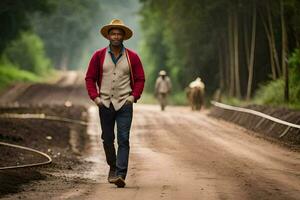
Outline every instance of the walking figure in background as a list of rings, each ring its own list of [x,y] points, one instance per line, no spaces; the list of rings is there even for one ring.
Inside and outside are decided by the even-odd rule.
[[[167,104],[167,96],[170,94],[172,86],[171,83],[170,78],[167,76],[166,71],[162,70],[159,72],[159,76],[156,80],[155,87],[155,96],[158,100],[161,107],[161,110],[164,111]]]
[[[124,25],[121,20],[115,19],[109,24],[101,28],[100,32],[104,37],[110,41],[109,46],[96,51],[91,58],[86,75],[86,86],[89,96],[99,108],[100,121],[102,132],[101,138],[102,138],[107,163],[110,167],[108,178],[108,182],[114,184],[118,187],[124,187],[128,168],[129,148],[129,139],[133,110],[133,103],[139,99],[143,91],[145,78],[143,67],[138,55],[132,51],[124,47],[123,40],[131,39],[132,33],[131,29]],[[114,132],[115,122],[117,126],[117,139],[118,145],[117,154],[114,146],[115,134]]]
[[[200,110],[204,103],[204,90],[205,86],[203,82],[202,83],[201,78],[197,77],[196,80],[190,83],[186,90],[186,94],[190,105],[193,111],[194,110]]]

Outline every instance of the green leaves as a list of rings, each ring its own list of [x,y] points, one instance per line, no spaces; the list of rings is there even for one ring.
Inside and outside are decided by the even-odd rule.
[[[99,2],[96,0],[71,0],[73,1],[66,0],[54,1],[56,9],[49,15],[45,16],[37,15],[33,17],[33,25],[35,30],[44,41],[47,53],[58,68],[74,68],[75,63],[78,63],[86,43],[90,37],[90,33],[100,12]]]
[[[51,66],[51,63],[49,59],[45,54],[44,46],[42,40],[36,35],[30,32],[23,32],[18,40],[13,41],[9,47],[4,51],[4,55],[9,61],[9,62],[23,70],[29,71],[40,75],[47,73]]]
[[[165,1],[161,0],[142,0],[143,5],[141,13],[142,17],[141,24],[144,32],[143,45],[143,56],[148,58],[146,66],[151,66],[148,82],[149,89],[154,84],[153,77],[157,77],[157,72],[161,69],[166,69],[171,75],[175,90],[180,91],[195,77],[200,76],[206,84],[207,93],[211,94],[218,88],[222,88],[223,92],[235,95],[234,89],[240,87],[241,91],[241,97],[245,97],[247,92],[247,86],[251,84],[250,92],[255,91],[261,84],[270,80],[270,75],[275,66],[277,71],[281,70],[281,57],[283,47],[282,43],[282,28],[280,4],[280,0],[268,0],[264,1],[254,0],[217,0],[213,1],[203,0],[192,0],[188,1],[180,0]],[[300,45],[300,0],[284,0],[284,18],[286,24],[288,47],[287,51],[291,52]],[[253,67],[249,71],[250,45],[256,47],[252,54]],[[292,66],[296,65],[299,61],[298,56],[289,58]],[[268,91],[281,87],[279,81],[273,84]],[[257,31],[252,31],[254,15],[256,20],[255,25]],[[255,39],[251,40],[253,32],[255,33]],[[272,59],[270,53],[274,54]],[[295,83],[291,82],[293,88]],[[300,74],[299,69],[296,73]]]
[[[38,11],[44,13],[49,13],[52,7],[50,0],[42,0],[44,1],[36,0],[13,0],[15,1],[7,0],[0,0],[0,22],[1,26],[0,37],[0,55],[10,42],[18,37],[21,31],[30,29],[30,20],[28,16],[33,13]]]

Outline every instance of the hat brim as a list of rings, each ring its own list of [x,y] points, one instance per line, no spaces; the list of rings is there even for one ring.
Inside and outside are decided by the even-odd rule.
[[[113,28],[115,28],[122,29],[125,33],[124,38],[122,39],[126,40],[130,39],[132,37],[133,33],[133,31],[129,28],[127,26],[121,25],[107,25],[103,26],[100,30],[100,32],[104,38],[105,37],[107,40],[108,38],[108,31]]]

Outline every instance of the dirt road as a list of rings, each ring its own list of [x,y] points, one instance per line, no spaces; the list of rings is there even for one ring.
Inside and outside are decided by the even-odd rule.
[[[200,112],[192,112],[186,107],[167,107],[166,112],[161,112],[158,105],[148,105],[134,104],[134,116],[131,137],[131,148],[129,168],[126,188],[120,189],[106,182],[108,168],[105,161],[99,134],[99,121],[97,108],[93,105],[89,110],[89,124],[87,132],[90,142],[86,144],[85,149],[80,158],[87,162],[92,163],[88,170],[71,174],[79,178],[71,188],[59,191],[59,187],[47,186],[47,179],[43,181],[43,189],[41,193],[37,188],[40,183],[34,184],[35,190],[25,188],[21,196],[22,199],[42,199],[107,200],[157,200],[161,199],[178,200],[212,200],[216,199],[251,200],[269,199],[275,200],[300,199],[300,152],[292,152],[285,148],[256,137],[251,133],[235,125],[214,119],[207,116],[208,110]],[[20,196],[13,195],[4,199],[13,199]],[[81,102],[87,96],[77,96]]]
[[[133,128],[131,138],[131,147],[130,168],[126,189],[118,189],[106,182],[106,175],[102,170],[106,167],[104,162],[98,165],[99,175],[98,183],[77,193],[67,192],[68,196],[61,196],[62,200],[66,197],[73,199],[101,199],[108,200],[121,199],[126,200],[141,199],[145,200],[162,199],[182,200],[215,199],[288,199],[300,199],[300,158],[299,153],[293,152],[250,135],[244,130],[236,126],[207,117],[206,112],[199,113],[193,112],[184,107],[169,107],[166,112],[160,112],[158,106],[144,105],[135,105]],[[103,159],[103,151],[95,147],[94,151],[99,151],[99,158]]]

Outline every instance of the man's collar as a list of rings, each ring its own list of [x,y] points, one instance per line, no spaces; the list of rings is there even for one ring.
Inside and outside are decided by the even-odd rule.
[[[122,54],[124,52],[125,48],[123,44],[121,45],[121,49],[120,53]],[[108,52],[111,53],[112,53],[111,47],[112,46],[108,45]]]

